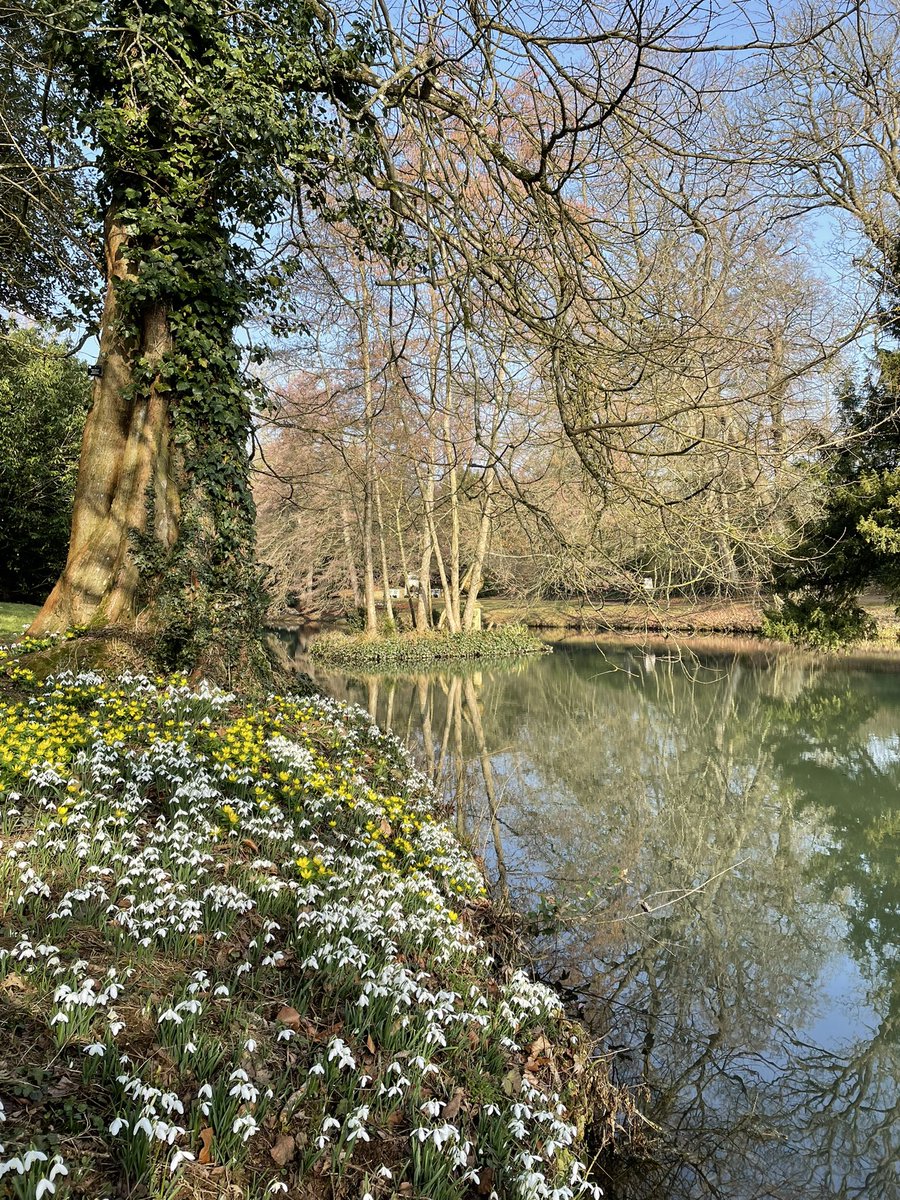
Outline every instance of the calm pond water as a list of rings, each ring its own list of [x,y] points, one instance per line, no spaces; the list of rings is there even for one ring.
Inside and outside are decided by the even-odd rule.
[[[564,984],[603,1044],[618,1079],[647,1084],[643,1110],[658,1128],[656,1162],[608,1182],[607,1193],[622,1200],[726,1196],[734,1200],[899,1199],[900,1179],[900,674],[829,667],[787,655],[760,662],[738,655],[671,660],[633,648],[599,649],[571,644],[545,656],[466,673],[358,678],[312,671],[327,692],[368,706],[378,723],[405,737],[453,806],[458,826],[485,860],[498,894],[529,915],[544,967]]]

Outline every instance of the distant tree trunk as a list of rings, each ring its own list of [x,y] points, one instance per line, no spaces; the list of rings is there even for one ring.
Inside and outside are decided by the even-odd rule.
[[[493,469],[487,487],[474,557],[469,569],[466,603],[462,618],[462,629],[468,631],[474,627],[477,610],[477,604],[483,577],[483,568],[493,526],[495,477]]]
[[[428,462],[428,478],[422,490],[423,496],[423,514],[421,556],[419,570],[420,590],[417,608],[417,617],[418,627],[422,629],[431,629],[433,622],[433,616],[431,598],[431,566],[433,551],[430,523],[428,514],[433,505],[434,488],[433,465]],[[422,483],[420,475],[418,480]]]
[[[482,512],[474,556],[469,568],[466,604],[462,619],[462,628],[468,632],[475,626],[478,600],[483,578],[483,568],[492,533],[495,508],[495,493],[498,482],[497,467],[495,460],[502,408],[501,404],[494,404],[493,410],[490,439],[486,448],[490,460],[487,467],[487,479],[485,483]],[[501,376],[504,362],[501,356]]]
[[[134,625],[141,614],[149,624],[151,613],[143,613],[142,578],[135,556],[135,535],[151,535],[165,553],[177,542],[181,520],[179,456],[173,445],[168,399],[155,370],[173,345],[164,304],[148,304],[139,317],[136,334],[128,337],[119,330],[119,285],[134,282],[135,275],[127,259],[128,235],[124,221],[111,211],[105,226],[105,256],[108,282],[101,323],[100,356],[103,375],[94,383],[93,403],[86,421],[75,493],[70,544],[64,572],[30,628],[34,634],[86,625]],[[151,380],[147,388],[133,387],[137,363]]]
[[[451,632],[459,632],[459,624],[456,619],[452,602],[452,593],[438,536],[434,513],[434,483],[432,477],[430,484],[422,489],[425,500],[424,516],[430,538],[431,548],[436,563],[445,602],[444,617],[447,625]]]
[[[352,591],[354,604],[357,609],[362,606],[362,599],[354,552],[353,550],[349,515],[346,504],[342,500],[341,507],[342,534],[347,566],[348,576]]]
[[[376,478],[374,482],[374,493],[379,534],[379,540],[383,585],[385,611],[387,620],[390,625],[394,625],[395,621],[392,601],[390,593],[390,577],[388,564],[386,542],[384,530],[380,488]]]
[[[399,505],[395,505],[394,513],[395,517],[395,527],[403,577],[412,628],[417,630],[420,626],[417,619],[416,604],[409,588],[410,578],[408,568],[408,562],[400,519],[400,510]]]
[[[373,541],[373,508],[374,475],[370,460],[372,456],[370,446],[367,442],[363,502],[363,566],[366,626],[366,633],[373,637],[378,631],[378,617],[375,598],[375,583]]]
[[[378,633],[378,617],[375,599],[375,579],[373,539],[374,533],[375,468],[374,429],[374,397],[371,358],[370,333],[370,318],[371,300],[362,264],[357,264],[362,303],[358,315],[360,335],[360,348],[363,376],[365,454],[363,488],[363,547],[366,632],[370,637]]]
[[[443,431],[445,451],[448,461],[449,500],[450,504],[450,562],[447,622],[451,631],[458,631],[462,626],[460,610],[460,534],[458,466],[456,448],[452,441],[449,406],[452,398],[452,386],[449,379],[450,362],[447,363],[448,379],[445,398],[446,404],[443,416]]]

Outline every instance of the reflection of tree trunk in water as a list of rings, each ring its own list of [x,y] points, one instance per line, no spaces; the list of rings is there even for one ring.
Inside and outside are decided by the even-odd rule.
[[[462,686],[456,689],[454,698],[455,702],[453,727],[454,731],[455,804],[456,814],[457,834],[461,841],[466,839],[466,822],[465,767],[462,731],[463,726],[462,703]]]
[[[387,730],[392,730],[393,722],[393,713],[396,688],[396,681],[392,679],[388,685],[388,691],[385,721],[383,728]]]
[[[491,759],[484,734],[478,702],[472,678],[466,678],[464,685],[465,696],[471,722],[477,745],[488,804],[491,831],[497,866],[497,880],[499,896],[503,904],[509,905],[509,891],[507,870],[499,820],[499,806]]]
[[[781,796],[781,807],[774,861],[777,868],[777,878],[782,905],[785,911],[789,911],[789,905],[794,893],[794,881],[796,874],[796,857],[794,841],[794,796],[786,791]]]
[[[375,676],[369,676],[366,681],[367,691],[367,708],[371,716],[374,723],[378,724],[379,677]]]
[[[455,709],[456,700],[455,695],[456,691],[461,685],[459,677],[452,677],[449,690],[444,688],[446,700],[445,721],[439,758],[435,773],[435,780],[443,775]]]
[[[412,744],[412,739],[415,716],[416,700],[416,691],[415,687],[410,687],[408,694],[408,699],[406,716],[404,740],[408,746]]]
[[[426,762],[428,769],[429,776],[434,783],[436,779],[435,768],[436,768],[435,749],[430,707],[431,703],[431,691],[427,676],[420,676],[417,680],[416,686]]]

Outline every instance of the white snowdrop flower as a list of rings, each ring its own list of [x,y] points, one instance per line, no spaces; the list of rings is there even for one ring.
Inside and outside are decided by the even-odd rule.
[[[117,1136],[123,1128],[127,1130],[130,1128],[129,1123],[124,1119],[120,1117],[116,1117],[111,1123],[109,1127],[110,1135]]]
[[[286,1193],[288,1192],[288,1186],[284,1181],[276,1180],[270,1183],[267,1189],[267,1194]]]
[[[251,1114],[248,1113],[237,1116],[232,1125],[232,1133],[241,1133],[242,1141],[247,1142],[258,1130],[258,1126],[254,1117]]]
[[[59,1175],[68,1175],[68,1170],[62,1158],[58,1155],[54,1159],[48,1173],[48,1178],[52,1181],[56,1179]]]
[[[32,1149],[27,1151],[23,1157],[24,1171],[27,1173],[36,1162],[46,1162],[48,1156],[43,1151]]]
[[[294,1031],[288,1028],[281,1029],[276,1036],[276,1040],[281,1041],[288,1041],[294,1037]]]
[[[90,1056],[98,1056],[102,1057],[105,1053],[105,1046],[101,1043],[88,1044],[84,1049],[85,1053]]]
[[[420,1111],[431,1117],[435,1117],[439,1115],[442,1106],[440,1102],[434,1099],[430,1099],[420,1106]]]
[[[178,1148],[175,1151],[170,1160],[169,1167],[170,1173],[174,1173],[183,1161],[195,1161],[195,1156],[192,1152]]]
[[[56,1188],[55,1184],[48,1178],[43,1178],[37,1182],[34,1195],[36,1200],[42,1200],[42,1196],[55,1194]]]
[[[256,1050],[257,1044],[255,1040],[251,1038],[247,1040],[244,1044],[246,1051],[252,1054]]]
[[[333,1061],[338,1058],[338,1066],[341,1071],[345,1067],[352,1069],[356,1069],[356,1062],[349,1048],[343,1040],[339,1038],[335,1038],[332,1042],[327,1055],[328,1061]]]
[[[178,1025],[183,1024],[183,1019],[174,1009],[170,1008],[161,1014],[158,1019],[159,1024],[169,1021],[173,1022]]]
[[[17,1157],[13,1157],[5,1162],[0,1163],[0,1177],[11,1171],[15,1170],[19,1174],[25,1174],[25,1168],[21,1158]]]
[[[324,1075],[325,1071],[324,1063],[317,1062],[309,1069],[309,1074],[314,1075]]]

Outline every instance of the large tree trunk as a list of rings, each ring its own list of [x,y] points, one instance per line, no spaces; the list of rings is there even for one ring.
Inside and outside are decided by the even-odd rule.
[[[139,316],[136,333],[126,337],[119,328],[118,287],[134,277],[127,259],[127,234],[124,223],[113,211],[106,220],[105,247],[108,284],[102,317],[100,347],[102,374],[94,384],[93,403],[86,422],[75,494],[70,547],[64,572],[30,628],[32,633],[64,630],[77,625],[136,625],[142,612],[141,578],[135,556],[135,538],[151,535],[166,552],[175,544],[180,528],[179,467],[172,442],[168,397],[153,376],[153,368],[172,347],[166,310],[160,303],[147,306]],[[152,381],[148,388],[133,388],[135,366],[139,359]]]

